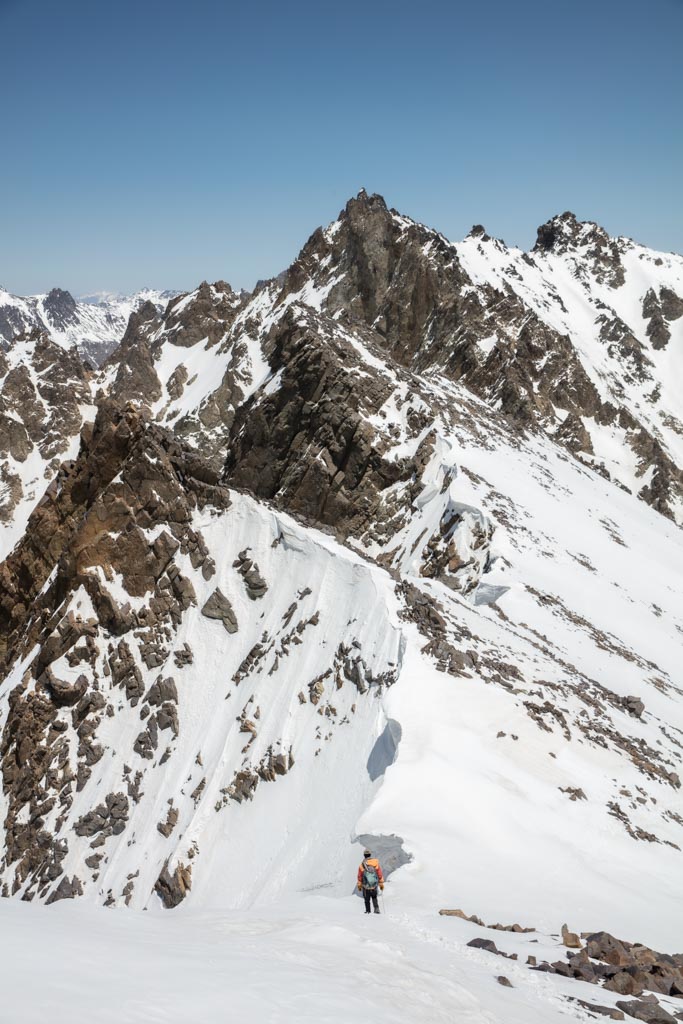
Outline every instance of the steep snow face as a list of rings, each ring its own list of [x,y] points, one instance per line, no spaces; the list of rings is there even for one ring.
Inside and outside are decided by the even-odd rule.
[[[0,288],[0,345],[5,348],[13,343],[14,339],[37,329],[47,332],[53,341],[66,349],[76,346],[81,356],[93,366],[100,366],[120,342],[131,314],[146,302],[152,302],[161,312],[175,292],[144,289],[129,296],[103,294],[74,300],[69,292],[57,288],[46,294],[24,297],[14,296]]]
[[[369,414],[385,461],[412,459],[417,474],[380,491],[370,527],[348,536],[348,543],[401,573],[408,616],[421,625],[423,638],[406,628],[407,644],[400,680],[386,697],[387,716],[401,725],[403,737],[396,760],[358,832],[400,834],[414,853],[413,835],[421,844],[414,881],[407,882],[413,868],[404,869],[407,899],[452,902],[452,877],[465,878],[474,902],[491,916],[519,917],[521,888],[525,907],[547,928],[573,908],[619,932],[634,934],[635,922],[654,941],[675,943],[676,918],[665,907],[678,904],[675,880],[680,869],[680,778],[681,694],[678,677],[682,564],[678,528],[577,462],[548,438],[518,438],[463,388],[441,380],[405,379],[398,373],[387,399]],[[289,468],[281,479],[298,481],[306,467],[329,459],[332,443],[315,462],[316,434],[304,437],[305,463]],[[282,417],[270,396],[252,406],[262,435],[269,415]],[[361,369],[346,357],[347,372],[355,377],[359,410],[365,405]],[[660,889],[657,896],[639,886],[638,874],[645,863]],[[296,506],[300,492],[280,482],[275,499]],[[365,374],[375,360],[368,352]],[[367,351],[359,339],[355,352]]]
[[[679,470],[683,463],[683,413],[680,387],[683,377],[683,257],[672,254],[655,253],[626,239],[610,239],[594,225],[574,223],[570,233],[565,215],[538,231],[547,242],[528,254],[482,234],[473,234],[457,246],[458,256],[477,286],[492,286],[501,292],[513,290],[535,314],[560,335],[569,337],[590,380],[600,398],[601,408],[592,415],[581,415],[581,425],[589,435],[581,449],[583,460],[601,467],[635,494],[652,483],[652,454],[658,447]],[[679,487],[670,495],[670,511],[680,523],[683,512]],[[562,434],[562,403],[555,401],[556,431]],[[606,406],[620,411],[616,416],[603,414]]]
[[[164,864],[170,862],[171,873],[194,869],[193,891],[200,902],[238,906],[288,890],[332,884],[346,886],[353,856],[348,839],[375,786],[366,771],[350,786],[345,768],[349,761],[364,765],[385,723],[380,696],[398,677],[403,650],[391,578],[353,553],[236,493],[224,515],[196,515],[193,524],[216,568],[206,580],[186,555],[175,562],[195,597],[168,645],[130,645],[131,660],[123,677],[120,668],[124,653],[97,631],[90,635],[101,652],[88,669],[99,680],[96,707],[105,714],[89,719],[90,772],[86,775],[69,740],[74,714],[85,723],[90,708],[72,713],[69,700],[51,726],[65,741],[56,752],[64,779],[79,773],[79,793],[72,800],[59,800],[45,815],[43,828],[63,838],[56,848],[65,877],[78,876],[90,897],[146,907]],[[128,597],[118,578],[103,579],[100,567],[82,567],[84,582],[74,593],[65,612],[78,623],[92,621],[94,610],[86,588],[90,574],[99,582],[101,595],[118,604]],[[50,677],[77,688],[84,668],[67,655],[50,663]],[[146,601],[133,602],[139,623],[154,615]],[[4,700],[25,672],[25,661],[14,668]],[[113,814],[91,813],[101,799]],[[258,574],[263,592],[255,593],[250,569]],[[3,880],[20,892],[9,870]],[[231,879],[216,893],[215,878]],[[168,676],[158,670],[172,656]],[[260,806],[256,817],[247,806],[252,800]],[[228,607],[227,624],[218,615]]]
[[[524,904],[529,921],[547,930],[570,913],[583,922],[600,920],[610,931],[676,946],[680,908],[677,884],[681,853],[680,743],[683,718],[679,673],[682,552],[675,527],[594,477],[545,441],[527,441],[512,447],[500,438],[476,439],[460,426],[452,437],[451,484],[433,491],[436,525],[444,509],[460,509],[462,534],[453,533],[456,552],[473,573],[478,564],[471,540],[471,522],[491,524],[488,561],[475,590],[463,594],[446,561],[441,579],[430,579],[436,549],[423,535],[413,557],[422,549],[422,566],[412,583],[439,602],[446,625],[441,637],[475,662],[454,679],[417,660],[409,641],[401,681],[386,697],[387,716],[403,726],[399,754],[358,831],[401,834],[416,860],[395,878],[406,901],[460,905],[462,891],[485,918],[514,920]],[[659,893],[643,887],[638,876],[644,869]],[[434,648],[438,666],[448,662],[448,652]],[[433,462],[443,464],[443,450],[436,452]],[[442,545],[440,527],[431,534]]]

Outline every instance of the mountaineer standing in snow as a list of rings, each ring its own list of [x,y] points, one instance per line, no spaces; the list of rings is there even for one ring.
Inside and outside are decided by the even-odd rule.
[[[357,884],[358,890],[362,891],[365,904],[365,913],[369,915],[371,899],[376,914],[380,913],[378,902],[378,886],[382,891],[384,887],[384,881],[381,867],[377,859],[373,858],[370,850],[364,849],[364,858],[359,867]]]

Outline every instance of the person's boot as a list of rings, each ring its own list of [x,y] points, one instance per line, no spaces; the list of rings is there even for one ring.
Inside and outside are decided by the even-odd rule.
[[[380,912],[379,908],[377,907],[374,908],[374,913],[377,914],[381,913]]]
[[[370,914],[371,911],[368,909],[366,909],[365,912],[365,914]]]

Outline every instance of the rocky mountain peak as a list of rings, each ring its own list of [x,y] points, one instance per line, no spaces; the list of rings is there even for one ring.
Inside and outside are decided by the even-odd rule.
[[[70,292],[59,288],[53,288],[46,297],[43,304],[45,312],[52,326],[60,330],[64,330],[68,326],[77,322],[77,304]]]
[[[590,222],[581,222],[572,211],[567,211],[551,218],[537,229],[537,238],[534,248],[535,252],[562,252],[585,243],[585,234],[588,229],[599,229],[597,225]]]
[[[621,256],[632,244],[629,239],[611,237],[604,228],[592,221],[579,221],[574,213],[568,211],[552,218],[537,229],[537,240],[533,249],[533,253],[576,256],[582,255],[582,263],[574,269],[580,274],[589,271],[598,283],[605,283],[614,288],[620,287],[625,281]]]
[[[361,214],[375,213],[380,214],[387,214],[389,210],[384,197],[376,193],[369,194],[365,189],[361,189],[356,196],[349,199],[342,214],[352,218]]]

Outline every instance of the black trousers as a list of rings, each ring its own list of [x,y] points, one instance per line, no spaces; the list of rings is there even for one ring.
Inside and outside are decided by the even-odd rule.
[[[371,899],[375,911],[379,913],[378,898],[378,891],[376,887],[373,889],[363,889],[363,896],[365,904],[365,909],[369,914],[370,910]]]

